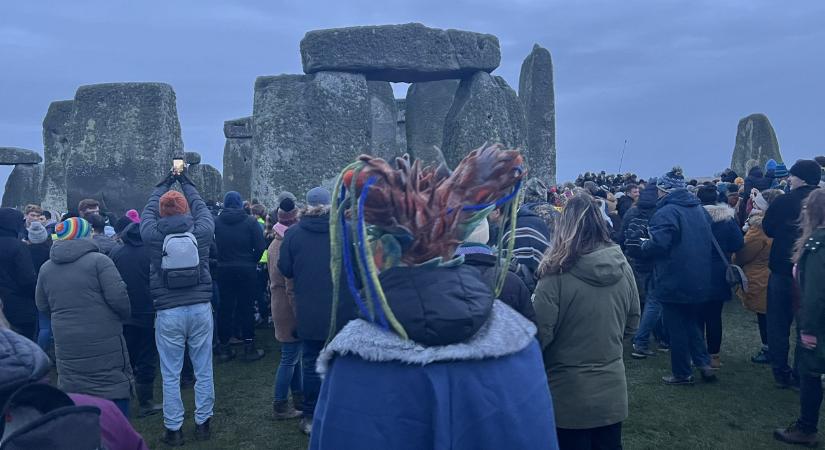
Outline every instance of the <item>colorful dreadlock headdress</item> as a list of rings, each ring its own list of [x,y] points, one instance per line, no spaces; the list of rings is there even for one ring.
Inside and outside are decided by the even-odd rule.
[[[390,309],[378,278],[379,272],[400,265],[412,266],[426,264],[460,264],[463,260],[453,258],[456,247],[472,232],[478,223],[497,207],[504,207],[510,226],[514,227],[523,175],[523,158],[517,150],[504,149],[501,144],[485,145],[469,153],[451,173],[444,165],[421,167],[420,160],[410,164],[407,158],[395,158],[395,168],[382,159],[363,155],[344,169],[336,180],[330,217],[331,251],[331,269],[333,285],[333,313],[331,329],[335,330],[335,313],[339,297],[342,271],[362,317],[387,329],[391,327],[400,337],[407,339],[407,334]],[[505,246],[503,238],[504,233],[500,233],[498,248],[500,260],[509,261],[513,250],[512,238]],[[507,270],[499,270],[500,275],[495,287],[495,296],[499,295]],[[360,276],[365,295],[363,299],[356,286],[356,276]]]

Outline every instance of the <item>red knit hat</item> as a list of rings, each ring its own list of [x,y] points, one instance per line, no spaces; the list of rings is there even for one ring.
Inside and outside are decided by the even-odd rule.
[[[159,203],[160,207],[160,211],[159,212],[161,217],[165,217],[185,214],[189,212],[189,206],[186,199],[180,192],[174,191],[169,191],[161,196]]]

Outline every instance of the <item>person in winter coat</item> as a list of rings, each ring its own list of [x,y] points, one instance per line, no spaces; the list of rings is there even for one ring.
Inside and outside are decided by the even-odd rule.
[[[290,192],[288,196],[281,193],[281,200],[275,213],[277,223],[272,227],[273,239],[268,249],[269,259],[272,263],[268,265],[271,298],[271,316],[273,320],[275,337],[281,344],[280,361],[275,375],[273,401],[273,414],[276,420],[292,419],[301,415],[300,411],[303,395],[303,379],[300,361],[301,353],[301,342],[297,335],[297,330],[293,281],[284,277],[278,267],[281,245],[288,229],[297,223],[298,209]],[[287,398],[291,387],[293,406],[289,405]]]
[[[789,338],[791,325],[794,319],[794,287],[791,258],[793,245],[799,235],[798,221],[802,210],[802,203],[813,190],[818,189],[820,174],[819,164],[811,160],[799,160],[791,167],[789,180],[791,191],[775,200],[766,211],[762,224],[765,234],[773,240],[769,263],[770,273],[767,298],[767,314],[768,336],[772,369],[777,386],[781,388],[796,386],[798,382],[789,363]]]
[[[126,287],[112,261],[101,253],[91,238],[91,227],[85,219],[71,218],[56,225],[56,231],[59,241],[52,246],[50,260],[43,265],[37,282],[36,299],[38,310],[51,315],[58,375],[58,386],[65,391],[89,394],[113,400],[128,418],[132,374],[122,326],[130,317],[131,310]]]
[[[256,291],[257,279],[257,265],[265,248],[263,231],[255,218],[246,214],[243,209],[243,202],[238,192],[230,191],[224,197],[224,208],[215,223],[215,240],[218,251],[218,268],[216,276],[220,290],[221,301],[218,313],[218,333],[220,346],[217,355],[220,361],[226,362],[235,356],[229,342],[233,331],[233,324],[238,325],[244,344],[243,360],[248,361],[256,361],[264,356],[263,350],[254,348],[254,302],[258,295]]]
[[[525,202],[518,210],[515,227],[513,234],[515,241],[513,255],[514,259],[517,264],[517,273],[531,292],[535,287],[536,280],[535,275],[544,253],[547,249],[552,238],[552,231],[558,211],[546,201],[546,187],[540,180],[533,178],[528,181],[525,190]],[[503,231],[505,241],[511,239],[510,224],[505,219]]]
[[[464,264],[476,268],[481,272],[482,278],[492,290],[499,281],[500,270],[506,271],[503,287],[498,299],[505,303],[531,321],[535,323],[535,313],[531,299],[532,294],[522,280],[514,273],[508,270],[506,264],[497,269],[496,264],[498,257],[485,243],[489,241],[489,225],[486,219],[479,222],[472,234],[456,250],[455,255],[464,255]]]
[[[211,305],[213,287],[209,267],[209,256],[215,227],[212,215],[192,182],[185,173],[170,172],[151,195],[141,216],[140,231],[142,240],[150,251],[150,292],[156,312],[155,327],[155,339],[159,354],[163,388],[164,435],[160,440],[170,446],[184,445],[182,429],[185,411],[180,394],[184,353],[186,348],[195,373],[195,435],[198,440],[210,439],[210,423],[215,402],[212,362],[213,319]],[[192,233],[197,243],[198,264],[196,284],[184,287],[169,287],[162,266],[165,237],[180,233]],[[176,182],[180,182],[183,194],[169,189]]]
[[[94,214],[87,217],[92,229],[92,239],[98,246],[101,253],[108,256],[113,248],[117,245],[116,241],[111,237],[106,235],[105,231],[106,225],[106,219],[102,216],[98,214]]]
[[[155,314],[149,287],[150,258],[148,248],[143,244],[138,223],[130,223],[121,234],[121,243],[110,252],[110,256],[126,285],[130,303],[131,315],[124,325],[123,331],[130,357],[130,363],[135,377],[137,399],[139,403],[139,418],[155,414],[161,411],[162,407],[153,403],[153,393],[158,354],[155,341],[154,324]]]
[[[754,188],[760,192],[771,188],[772,179],[764,175],[762,169],[757,166],[750,169],[744,183],[744,188],[740,195],[741,199],[737,213],[737,219],[741,226],[743,226],[748,217],[750,212],[753,207],[753,202],[751,198],[751,193]]]
[[[640,195],[636,205],[631,208],[625,216],[620,241],[634,273],[635,282],[643,312],[637,332],[633,339],[633,347],[632,356],[640,360],[657,354],[650,347],[650,335],[654,333],[658,342],[658,348],[665,350],[670,348],[662,320],[662,305],[656,298],[651,298],[648,294],[652,280],[652,275],[654,266],[653,262],[639,253],[638,246],[624,246],[625,241],[632,238],[633,233],[647,233],[649,222],[655,212],[658,198],[658,189],[654,178],[646,186]]]
[[[41,222],[32,222],[28,229],[27,238],[28,245],[36,275],[39,274],[40,269],[44,263],[48,260],[52,244],[51,236]],[[38,311],[37,324],[37,342],[44,351],[48,352],[52,341],[51,320],[47,314]]]
[[[696,196],[688,192],[680,168],[675,168],[658,179],[657,184],[660,199],[655,212],[649,223],[649,238],[642,241],[643,233],[634,233],[631,239],[625,241],[625,246],[637,246],[641,255],[654,261],[653,279],[648,296],[662,303],[664,320],[670,338],[672,375],[663,377],[663,381],[668,385],[692,384],[694,380],[692,375],[691,362],[697,367],[705,381],[715,381],[716,377],[710,365],[711,361],[699,327],[702,305],[710,297],[712,240],[713,236],[709,218]]]
[[[277,267],[285,279],[291,279],[294,287],[294,297],[297,325],[297,336],[302,342],[302,361],[304,397],[301,407],[302,415],[299,427],[306,435],[311,432],[314,413],[321,386],[320,376],[316,371],[316,362],[329,334],[332,309],[332,277],[330,267],[330,223],[329,215],[331,200],[331,193],[323,187],[315,187],[306,194],[306,207],[299,222],[288,229],[280,246]],[[347,292],[342,292],[337,315],[350,318],[355,315],[341,309],[351,309],[354,302]],[[345,322],[339,319],[337,326],[343,326]]]
[[[764,232],[762,225],[764,213],[772,202],[779,196],[784,194],[781,190],[769,189],[763,193],[759,193],[752,196],[754,206],[750,213],[746,223],[747,230],[744,239],[744,246],[735,254],[734,263],[742,268],[748,280],[748,288],[745,293],[741,287],[737,287],[737,294],[746,309],[756,314],[760,338],[762,346],[760,352],[751,358],[752,362],[760,364],[769,364],[766,311],[767,307],[767,289],[770,272],[768,267],[772,241]]]
[[[342,257],[344,265],[357,264],[359,272],[367,270],[366,300],[359,295],[358,304],[366,308],[363,318],[349,322],[322,351],[318,368],[325,376],[313,423],[310,449],[433,449],[478,450],[512,448],[525,449],[557,449],[552,402],[533,323],[496,299],[476,269],[453,257],[457,242],[464,241],[474,221],[485,218],[488,208],[478,216],[473,212],[462,211],[443,227],[432,227],[433,221],[446,217],[450,209],[479,205],[489,206],[506,195],[516,182],[522,160],[516,151],[499,151],[496,146],[472,151],[452,173],[463,177],[440,174],[429,184],[403,176],[406,162],[396,162],[402,168],[394,169],[384,161],[361,155],[359,181],[373,180],[372,188],[357,187],[348,193],[342,205],[355,205],[355,199],[367,197],[361,218],[381,235],[382,249],[373,255],[375,264],[371,269],[352,259],[346,246],[336,246],[335,260]],[[389,195],[404,202],[408,208],[393,208]],[[380,287],[386,302],[370,300]],[[454,195],[436,196],[434,186],[439,186]],[[484,179],[481,174],[501,173],[500,178]],[[352,285],[342,277],[342,291]],[[350,209],[343,217],[359,217]],[[368,243],[357,238],[356,249]],[[398,239],[410,243],[401,250]],[[497,167],[477,167],[491,162]],[[353,173],[345,172],[344,181]]]
[[[4,313],[14,329],[24,336],[30,339],[35,339],[38,315],[34,300],[34,291],[37,279],[29,248],[20,238],[24,228],[24,215],[19,211],[12,208],[0,208],[0,299]]]
[[[702,306],[700,326],[705,333],[707,348],[711,358],[711,367],[718,370],[721,366],[720,352],[722,336],[722,312],[724,303],[731,299],[731,288],[726,279],[727,267],[731,260],[732,254],[740,250],[744,245],[743,235],[736,220],[736,211],[728,205],[716,202],[716,189],[712,186],[702,186],[698,191],[697,195],[712,221],[711,228],[715,239],[724,255],[720,255],[718,250],[714,249],[711,256],[712,270],[709,301],[705,302]]]
[[[775,438],[784,442],[814,447],[817,443],[817,430],[823,395],[822,376],[825,372],[825,191],[819,189],[810,193],[807,197],[801,219],[801,234],[794,247],[793,260],[796,264],[795,272],[801,291],[801,308],[798,315],[800,334],[800,341],[797,353],[799,364],[800,392],[800,415],[797,421],[789,427],[777,429],[774,433]]]
[[[562,214],[552,251],[546,254],[539,271],[541,278],[536,290],[534,303],[540,340],[553,400],[560,449],[605,448],[621,448],[621,425],[628,415],[627,385],[623,360],[623,337],[634,333],[639,323],[640,308],[633,273],[619,246],[612,243],[608,227],[602,218],[595,200],[588,196],[579,196],[569,201]]]

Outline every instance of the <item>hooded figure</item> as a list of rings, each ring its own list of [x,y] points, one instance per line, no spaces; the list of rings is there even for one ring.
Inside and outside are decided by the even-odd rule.
[[[34,300],[34,290],[37,279],[36,271],[33,265],[30,249],[20,238],[24,229],[24,215],[19,211],[12,208],[0,208],[0,301],[7,319],[18,332],[31,339],[35,338],[37,319],[37,311]]]
[[[42,266],[37,284],[36,299],[38,310],[51,315],[58,375],[58,386],[65,391],[89,394],[113,400],[128,417],[128,406],[132,388],[128,353],[123,333],[123,323],[130,318],[131,309],[126,287],[113,262],[99,251],[98,247],[89,237],[89,225],[84,219],[73,218],[56,225],[57,234],[64,237],[52,246],[50,260]]]
[[[333,264],[358,270],[366,275],[365,297],[354,296],[363,318],[349,322],[326,346],[318,359],[318,369],[325,377],[314,418],[310,449],[358,449],[362,448],[557,449],[552,403],[533,324],[496,298],[477,270],[452,257],[456,247],[492,209],[513,199],[522,173],[519,153],[494,146],[472,151],[449,175],[397,158],[395,169],[382,160],[363,155],[339,177],[330,223],[333,236]],[[332,288],[355,291],[354,277],[346,276]],[[358,260],[349,252],[351,241],[361,256]],[[370,243],[363,232],[365,224],[371,224]],[[337,208],[360,205],[358,213]],[[392,207],[403,203],[407,208]]]

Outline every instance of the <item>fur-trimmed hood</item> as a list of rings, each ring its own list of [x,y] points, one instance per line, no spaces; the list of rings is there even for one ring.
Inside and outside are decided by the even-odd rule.
[[[728,220],[734,219],[736,213],[733,208],[726,204],[719,203],[712,205],[705,205],[703,206],[710,216],[714,223],[722,222]]]

